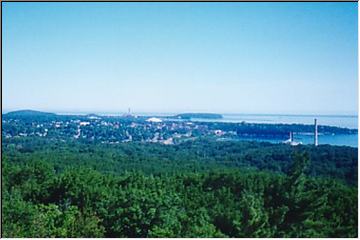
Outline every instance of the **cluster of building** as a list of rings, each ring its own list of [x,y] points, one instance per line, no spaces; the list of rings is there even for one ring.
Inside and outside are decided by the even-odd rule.
[[[232,139],[238,137],[253,137],[260,136],[265,132],[265,129],[259,128],[255,131],[250,123],[246,132],[238,131],[239,127],[245,126],[241,123],[230,125],[217,125],[217,123],[211,123],[197,122],[185,120],[176,121],[157,117],[136,117],[129,115],[121,117],[102,117],[94,115],[82,116],[62,116],[55,119],[57,120],[39,119],[33,120],[10,119],[2,119],[2,126],[3,127],[2,136],[6,139],[16,137],[32,137],[30,136],[53,138],[65,140],[71,138],[71,139],[96,141],[113,144],[124,142],[140,142],[161,143],[167,145],[175,144],[201,137],[213,137],[219,139]],[[294,136],[292,131],[290,131],[288,140],[284,141],[283,143],[295,146],[303,143],[294,140]],[[315,118],[314,129],[314,144],[318,146],[318,130],[317,121]],[[271,130],[270,134],[275,134]]]
[[[208,125],[189,121],[165,121],[157,117],[141,118],[118,118],[90,116],[86,117],[67,119],[67,118],[50,121],[42,120],[43,121],[22,122],[17,119],[3,120],[3,137],[7,138],[18,137],[28,137],[32,136],[43,137],[66,138],[94,140],[98,140],[104,143],[115,143],[136,141],[141,142],[161,143],[167,145],[174,144],[189,140],[193,140],[201,136],[207,136],[222,137],[228,135],[236,135],[236,132],[232,131],[227,132],[219,129],[213,130],[209,129]]]

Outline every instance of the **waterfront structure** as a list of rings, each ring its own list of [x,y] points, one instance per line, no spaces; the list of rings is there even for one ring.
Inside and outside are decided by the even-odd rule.
[[[292,146],[296,146],[300,144],[302,144],[302,142],[298,142],[294,141],[293,136],[293,132],[289,132],[289,139],[283,142],[283,143],[288,144]]]

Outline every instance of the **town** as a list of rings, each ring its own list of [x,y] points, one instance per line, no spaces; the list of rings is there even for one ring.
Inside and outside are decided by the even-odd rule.
[[[294,145],[299,144],[292,140],[293,133],[309,134],[313,134],[315,128],[311,125],[295,124],[258,124],[242,122],[240,123],[206,122],[192,121],[189,117],[184,119],[172,117],[138,116],[129,114],[121,116],[102,116],[93,114],[83,115],[59,115],[51,113],[46,113],[28,110],[12,112],[3,115],[2,123],[3,127],[2,135],[5,139],[23,137],[41,137],[60,140],[67,140],[72,139],[82,141],[91,141],[112,144],[127,142],[158,143],[168,145],[176,144],[201,138],[213,138],[217,140],[233,140],[258,138],[269,139],[277,139],[282,142]],[[319,134],[350,134],[357,133],[357,129],[352,129],[324,126],[319,126]]]

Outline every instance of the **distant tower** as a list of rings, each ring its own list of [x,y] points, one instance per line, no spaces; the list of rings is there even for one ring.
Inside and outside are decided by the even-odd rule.
[[[130,115],[130,108],[128,108],[128,115]]]
[[[314,122],[314,145],[317,146],[318,146],[318,129],[317,120],[315,117]]]
[[[289,136],[290,143],[291,142],[293,142],[293,132],[290,131]]]

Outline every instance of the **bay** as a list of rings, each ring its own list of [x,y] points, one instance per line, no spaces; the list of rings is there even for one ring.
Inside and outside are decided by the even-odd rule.
[[[288,124],[314,124],[314,119],[316,118],[318,122],[318,125],[323,125],[358,129],[358,117],[353,115],[288,115],[266,114],[222,114],[224,118],[220,119],[191,119],[194,121],[200,121],[223,122],[243,122],[243,121],[251,123],[262,123],[277,124],[281,123]]]
[[[314,119],[316,118],[319,125],[323,125],[347,128],[358,129],[358,117],[353,115],[287,115],[265,114],[223,114],[223,119],[192,119],[192,121],[211,122],[229,122],[236,123],[241,122],[271,124],[305,124],[309,125],[314,124]],[[341,146],[358,147],[358,134],[338,134],[336,135],[319,135],[319,144],[327,144]],[[314,136],[312,135],[294,134],[294,141],[300,142],[303,144],[314,144]],[[280,143],[283,141],[276,139],[265,139],[253,138],[249,140],[272,142],[273,143]]]

